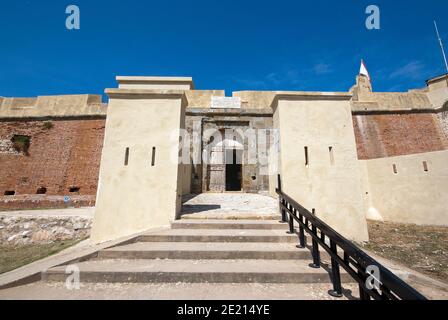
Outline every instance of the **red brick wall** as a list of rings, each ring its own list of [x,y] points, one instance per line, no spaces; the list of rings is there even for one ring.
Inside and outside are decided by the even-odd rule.
[[[435,115],[430,113],[409,113],[405,114],[383,114],[361,115],[354,115],[353,120],[358,153],[358,159],[369,159],[385,157],[419,153],[443,150],[447,148],[447,143],[440,129]]]
[[[0,197],[4,199],[9,197],[2,197],[5,191],[14,190],[17,195],[34,195],[39,187],[47,187],[47,196],[56,195],[60,196],[69,195],[69,187],[76,186],[80,188],[79,196],[95,196],[97,188],[99,169],[105,126],[105,118],[94,120],[53,120],[51,129],[44,129],[44,121],[20,121],[0,122],[0,142],[9,141],[13,135],[24,135],[31,136],[31,143],[28,156],[10,154],[0,150]],[[448,145],[439,128],[435,115],[422,113],[354,115],[353,120],[359,159],[368,159],[442,150],[447,149]]]
[[[14,190],[17,195],[28,194],[35,194],[39,187],[47,187],[47,195],[69,195],[69,187],[76,186],[80,188],[79,195],[96,195],[102,146],[103,142],[105,123],[104,119],[92,120],[52,120],[53,127],[49,129],[43,128],[44,121],[26,121],[0,122],[0,140],[9,140],[14,135],[24,135],[31,136],[31,142],[28,156],[0,153],[0,197],[7,190]]]

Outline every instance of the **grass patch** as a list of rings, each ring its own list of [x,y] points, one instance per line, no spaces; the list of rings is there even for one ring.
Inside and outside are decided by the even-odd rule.
[[[408,224],[401,224],[388,222],[384,223],[380,222],[368,221],[370,241],[365,246],[365,248],[385,258],[397,261],[412,269],[448,283],[448,227],[430,226],[420,226]]]
[[[29,149],[30,145],[31,137],[22,135],[14,135],[11,140],[13,144],[13,147],[17,152],[22,153],[26,155],[29,155]]]
[[[59,241],[51,244],[31,245],[18,246],[4,245],[0,245],[0,274],[10,271],[57,253],[80,242],[81,240],[71,240],[67,241]]]
[[[47,130],[52,129],[54,126],[52,122],[50,121],[45,122],[43,124],[43,128]]]

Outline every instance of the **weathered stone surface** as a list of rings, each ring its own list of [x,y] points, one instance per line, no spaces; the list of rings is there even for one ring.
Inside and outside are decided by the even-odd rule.
[[[448,111],[444,111],[437,114],[437,118],[439,122],[441,129],[445,137],[446,141],[448,141]]]
[[[12,217],[0,215],[0,244],[15,245],[35,244],[50,243],[55,241],[64,240],[84,239],[90,235],[91,221],[91,217],[62,216],[46,217],[14,216]]]
[[[271,130],[273,126],[273,122],[272,117],[268,114],[263,113],[250,115],[215,115],[212,117],[205,113],[197,113],[186,117],[186,126],[189,132],[192,136],[196,134],[202,141],[203,148],[200,152],[199,158],[203,150],[207,150],[207,147],[210,143],[210,138],[204,134],[218,131],[222,132],[222,139],[226,139],[225,134],[226,130],[231,129],[235,130],[237,144],[241,144],[242,159],[241,186],[242,191],[253,193],[263,193],[268,191],[269,187],[269,181],[263,170],[263,166],[259,164],[248,164],[249,152],[248,139],[241,136],[247,130],[254,130],[259,137],[263,134],[262,130]],[[192,184],[191,193],[198,193],[210,191],[215,192],[222,192],[226,191],[225,177],[226,173],[226,166],[224,165],[216,172],[216,166],[208,165],[204,165],[201,160],[200,164],[193,165],[192,176]],[[208,156],[211,157],[213,149],[209,145]],[[267,148],[269,148],[270,141],[267,137]],[[222,147],[223,152],[227,147]],[[223,155],[219,157],[223,159]]]
[[[248,217],[252,219],[257,219],[270,218],[278,215],[278,203],[276,199],[267,196],[256,194],[234,194],[230,193],[222,194],[206,193],[198,195],[184,197],[184,201],[182,209],[182,218],[217,219],[236,218]]]
[[[15,150],[12,143],[11,139],[0,139],[0,154],[6,154],[15,155],[19,155],[20,153]]]

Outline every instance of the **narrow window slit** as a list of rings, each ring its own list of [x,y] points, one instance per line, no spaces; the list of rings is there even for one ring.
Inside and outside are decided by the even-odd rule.
[[[154,146],[152,149],[152,155],[151,166],[153,166],[154,168],[155,164],[156,150],[156,149]]]
[[[13,196],[17,193],[14,191],[8,191],[10,190],[4,192],[5,197],[6,196]]]
[[[423,167],[425,172],[428,172],[429,171],[427,161],[423,161]]]
[[[127,166],[128,166],[129,160],[129,148],[130,147],[126,148],[125,153],[125,158],[124,165]]]
[[[333,147],[331,146],[329,147],[330,163],[332,165],[334,165],[334,158]]]
[[[306,147],[308,146],[304,147],[305,157],[305,166],[309,166],[309,160],[308,147]]]
[[[393,170],[394,174],[397,174],[398,172],[396,164],[393,164]]]

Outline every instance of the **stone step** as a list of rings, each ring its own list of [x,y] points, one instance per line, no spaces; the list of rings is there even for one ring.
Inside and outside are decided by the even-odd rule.
[[[171,228],[174,229],[243,229],[266,230],[288,230],[288,225],[275,220],[216,220],[180,220],[172,223]]]
[[[279,243],[284,242],[293,243],[297,243],[298,239],[297,235],[292,235],[288,234],[283,230],[249,230],[225,229],[221,230],[207,229],[172,229],[158,233],[149,233],[138,237],[137,242],[247,242],[268,242]]]
[[[174,283],[178,282],[187,283],[315,283],[331,283],[329,274],[324,268],[316,269],[310,268],[304,260],[179,260],[148,260],[144,259],[138,260],[104,259],[106,260],[90,260],[76,264],[80,270],[80,283]],[[65,266],[59,266],[42,273],[42,281],[66,281]],[[347,273],[341,273],[342,281],[352,282]]]
[[[225,220],[232,221],[247,220],[272,221],[277,221],[281,220],[281,215],[277,214],[265,214],[261,215],[257,213],[237,212],[217,212],[219,213],[200,212],[196,213],[182,212],[181,217],[182,220],[211,220],[209,221],[218,220]]]
[[[332,286],[328,283],[297,283],[293,284],[275,283],[156,283],[103,283],[99,284],[83,282],[80,288],[76,290],[67,290],[66,282],[44,282],[40,281],[23,286],[0,290],[0,300],[93,300],[187,300],[192,302],[206,300],[277,300],[336,300],[327,293]],[[353,300],[358,291],[356,284],[344,284],[344,297],[337,300]]]
[[[244,243],[234,242],[230,243],[220,242],[139,242],[126,245],[124,245],[100,251],[97,259],[223,259],[275,259],[282,260],[311,259],[311,253],[309,249],[300,249],[291,243]]]

